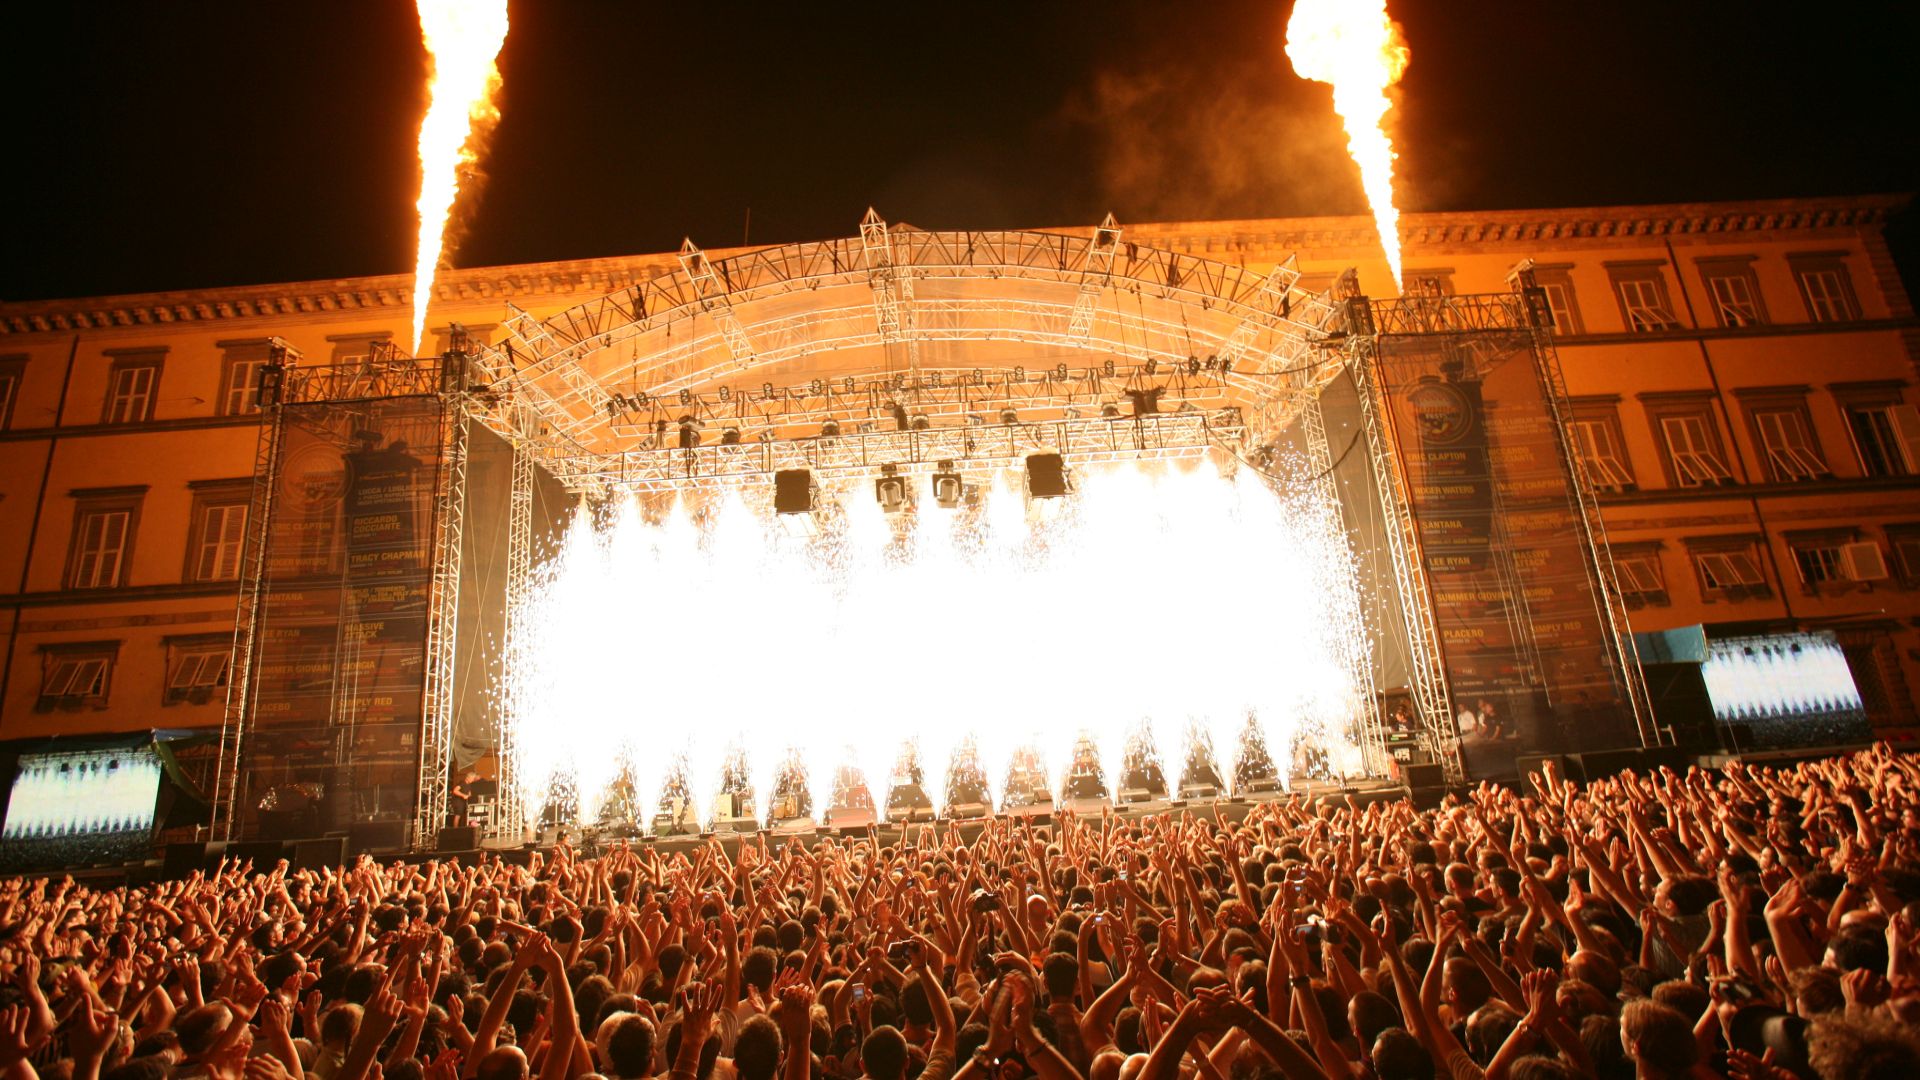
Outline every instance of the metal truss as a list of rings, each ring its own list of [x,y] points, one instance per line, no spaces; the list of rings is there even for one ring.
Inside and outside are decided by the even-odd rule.
[[[414,840],[417,850],[435,842],[446,820],[450,778],[454,703],[456,634],[466,495],[468,433],[465,353],[450,350],[441,360],[442,378],[439,389],[442,406],[441,466],[434,493],[434,526],[424,658],[424,685]]]
[[[1537,285],[1531,260],[1526,260],[1513,272],[1514,300],[1530,332],[1529,339],[1557,435],[1556,444],[1574,493],[1584,548],[1588,555],[1585,566],[1592,592],[1601,605],[1613,657],[1625,688],[1642,746],[1662,745],[1631,629],[1593,483],[1572,441],[1572,419],[1564,378],[1553,342],[1553,320],[1544,290]]]
[[[884,431],[857,431],[840,435],[736,444],[634,451],[547,461],[557,480],[578,491],[663,490],[732,485],[747,481],[771,481],[774,471],[805,468],[826,480],[879,474],[885,465],[903,472],[925,471],[948,461],[963,471],[1018,466],[1031,453],[1054,452],[1071,457],[1075,464],[1200,456],[1219,443],[1238,447],[1245,433],[1237,408],[1109,418],[1097,416],[1032,423],[993,424]]]
[[[1090,335],[1100,294],[1110,285],[1114,258],[1122,232],[1113,215],[1109,212],[1089,240],[1080,277],[1079,291],[1076,297],[1069,323],[1068,337],[1075,340],[1086,341]]]
[[[253,659],[267,570],[269,526],[279,485],[280,444],[284,430],[284,392],[290,374],[296,370],[300,354],[278,337],[269,340],[269,360],[262,370],[256,399],[263,414],[256,443],[256,455],[241,563],[242,568],[219,749],[208,834],[214,840],[231,840],[234,835],[239,774],[246,730],[252,719]]]
[[[1369,775],[1385,775],[1390,767],[1381,704],[1376,695],[1372,661],[1359,643],[1367,639],[1355,579],[1350,572],[1346,582],[1323,582],[1322,616],[1336,627],[1334,636],[1355,695],[1348,718],[1351,736],[1361,749],[1364,768]],[[1342,551],[1351,558],[1346,549],[1344,521],[1332,453],[1327,438],[1320,400],[1310,400],[1299,414],[1308,467],[1313,471],[1315,494],[1332,521],[1341,525]]]
[[[1118,226],[1102,225],[1092,237],[1032,232],[926,232],[889,229],[872,213],[857,238],[783,246],[714,260],[689,243],[681,251],[682,268],[541,320],[515,309],[506,322],[507,340],[475,354],[478,379],[489,386],[493,401],[481,400],[475,417],[498,432],[514,431],[565,451],[607,452],[622,448],[604,405],[612,393],[659,395],[702,386],[724,375],[837,350],[942,341],[1017,342],[1161,361],[1232,350],[1249,402],[1279,386],[1313,389],[1293,370],[1335,321],[1331,303],[1295,289],[1296,277],[1255,274],[1241,267],[1120,241]]]
[[[1421,561],[1419,540],[1395,446],[1392,412],[1378,375],[1375,338],[1361,326],[1346,339],[1350,369],[1359,400],[1376,492],[1382,510],[1389,555],[1406,632],[1413,703],[1421,728],[1449,784],[1465,782],[1458,733],[1439,645],[1440,641],[1429,584]],[[1352,303],[1364,305],[1369,301],[1359,297]]]
[[[502,652],[502,681],[505,688],[496,733],[497,792],[494,812],[488,822],[488,839],[518,841],[524,834],[526,811],[522,796],[515,741],[523,703],[516,671],[524,644],[526,605],[533,581],[532,517],[535,470],[533,456],[517,445],[513,448],[509,513],[506,619]]]
[[[814,379],[803,385],[778,387],[769,382],[755,388],[725,386],[698,392],[686,388],[658,399],[643,394],[615,399],[610,406],[621,410],[613,426],[634,448],[654,449],[688,422],[706,438],[737,436],[740,441],[816,435],[829,422],[847,430],[895,425],[903,415],[913,424],[977,424],[1010,408],[1028,422],[1069,417],[1111,409],[1132,413],[1135,395],[1152,397],[1164,412],[1183,406],[1210,409],[1228,407],[1243,395],[1230,369],[1196,358],[1170,362],[1122,363],[1110,359],[1096,366],[1074,367],[1037,353],[1028,366],[927,369]]]

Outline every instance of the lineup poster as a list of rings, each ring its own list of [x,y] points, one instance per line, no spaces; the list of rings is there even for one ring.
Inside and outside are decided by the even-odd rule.
[[[1517,332],[1379,338],[1377,356],[1436,616],[1443,666],[1451,689],[1466,769],[1477,776],[1511,775],[1517,754],[1624,745],[1635,738],[1632,714],[1581,525],[1575,489],[1529,336]]]
[[[251,719],[238,813],[250,832],[311,836],[356,821],[408,818],[415,798],[426,667],[426,634],[432,567],[433,498],[441,454],[442,414],[438,399],[424,396],[371,401],[349,410],[336,405],[286,405],[278,489],[268,531],[266,576],[255,640]]]

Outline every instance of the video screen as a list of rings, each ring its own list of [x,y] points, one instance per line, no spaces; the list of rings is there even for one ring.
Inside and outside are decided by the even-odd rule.
[[[21,755],[7,804],[4,828],[0,830],[0,868],[22,870],[115,863],[145,856],[151,842],[162,766],[152,747],[62,751]]]
[[[1735,740],[1742,749],[1784,749],[1868,742],[1872,736],[1863,703],[1841,646],[1829,631],[1711,639],[1702,672],[1718,722],[1735,727]]]

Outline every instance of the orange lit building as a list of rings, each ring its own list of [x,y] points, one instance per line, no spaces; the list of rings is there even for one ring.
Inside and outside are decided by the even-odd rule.
[[[1837,634],[1877,732],[1910,738],[1920,689],[1920,426],[1915,385],[1920,329],[1880,232],[1902,198],[1862,198],[1408,215],[1402,221],[1408,281],[1445,293],[1504,292],[1515,265],[1530,258],[1551,302],[1575,428],[1635,631],[1703,624],[1763,631],[1816,628]],[[380,277],[0,305],[0,739],[220,725],[257,436],[256,377],[276,337],[315,363],[346,360],[410,333],[410,278]],[[1127,225],[1128,240],[1262,269],[1292,253],[1315,292],[1355,266],[1364,292],[1393,295],[1369,218],[1336,218]],[[443,337],[452,322],[490,339],[510,304],[544,316],[678,267],[672,254],[451,271],[441,278],[428,325]]]

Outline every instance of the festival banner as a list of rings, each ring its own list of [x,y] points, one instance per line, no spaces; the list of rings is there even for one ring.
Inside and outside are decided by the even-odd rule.
[[[254,648],[250,716],[236,812],[247,834],[315,835],[353,822],[410,818],[415,798],[425,679],[434,495],[441,455],[442,409],[436,397],[416,396],[355,403],[289,404],[284,413],[275,505],[267,527],[267,557]]]
[[[1434,606],[1443,666],[1452,693],[1467,769],[1475,775],[1510,775],[1517,753],[1558,752],[1631,743],[1635,727],[1578,509],[1576,492],[1529,333],[1479,331],[1379,337],[1378,366]]]

